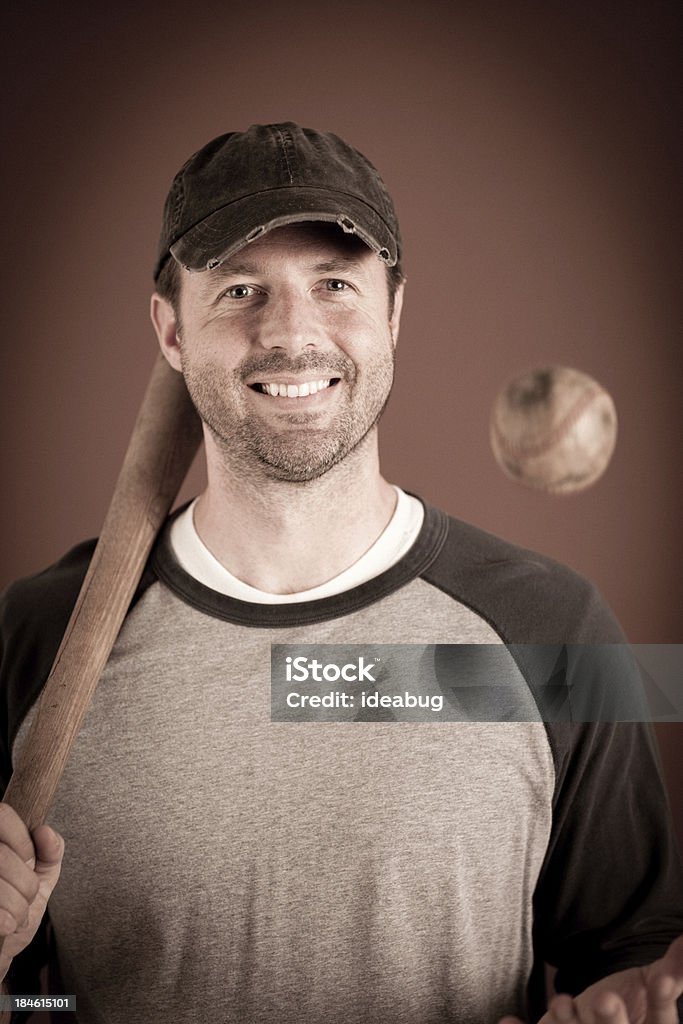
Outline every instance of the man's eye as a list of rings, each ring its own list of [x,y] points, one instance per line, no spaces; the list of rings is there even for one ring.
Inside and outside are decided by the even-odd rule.
[[[339,279],[327,279],[326,282],[326,287],[328,291],[339,292],[347,290],[349,286],[347,282]]]
[[[246,298],[254,294],[255,289],[251,286],[243,284],[239,284],[229,287],[224,294],[229,298],[240,299]]]

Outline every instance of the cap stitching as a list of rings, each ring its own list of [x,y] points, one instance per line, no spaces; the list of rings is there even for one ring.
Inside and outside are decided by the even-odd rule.
[[[179,221],[184,199],[184,185],[180,177],[177,177],[172,184],[167,203],[168,216],[170,224],[170,234],[175,234]]]
[[[289,179],[290,185],[294,183],[293,175],[288,156],[287,147],[288,142],[291,142],[291,136],[286,134],[279,128],[274,128],[277,134],[282,148],[282,155],[284,159],[286,167],[286,171]]]

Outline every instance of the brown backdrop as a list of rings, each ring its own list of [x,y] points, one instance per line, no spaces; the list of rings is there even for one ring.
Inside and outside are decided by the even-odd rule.
[[[36,570],[99,528],[156,349],[146,312],[163,195],[178,164],[210,137],[251,123],[290,120],[335,131],[364,151],[382,170],[401,214],[409,281],[395,393],[382,428],[386,475],[461,517],[567,562],[596,580],[635,642],[676,643],[681,637],[680,311],[680,35],[676,2],[433,2],[388,4],[385,0],[354,0],[338,5],[298,2],[102,5],[27,2],[4,15],[10,45],[3,61],[5,118],[3,243],[7,267],[3,295],[3,547],[0,583]],[[502,476],[488,450],[487,423],[492,398],[509,376],[549,362],[575,366],[596,376],[612,391],[621,420],[617,451],[606,477],[586,494],[555,499],[523,490]],[[682,726],[659,727],[673,800],[683,836],[683,767],[678,757]],[[183,494],[201,486],[198,468]]]

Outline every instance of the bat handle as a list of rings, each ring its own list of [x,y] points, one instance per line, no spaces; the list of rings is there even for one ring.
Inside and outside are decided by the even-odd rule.
[[[96,687],[131,602],[153,544],[197,450],[201,436],[201,424],[188,395],[182,375],[171,368],[161,354],[157,358],[95,551],[17,760],[4,797],[31,830],[44,821]]]

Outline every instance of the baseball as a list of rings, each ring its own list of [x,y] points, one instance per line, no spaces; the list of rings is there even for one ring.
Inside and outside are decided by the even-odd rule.
[[[596,381],[581,371],[564,367],[551,367],[532,371],[511,381],[500,393],[494,403],[490,423],[490,439],[495,458],[506,474],[514,480],[530,487],[557,494],[567,494],[583,490],[596,482],[606,469],[615,447],[617,431],[617,414],[611,395]]]

